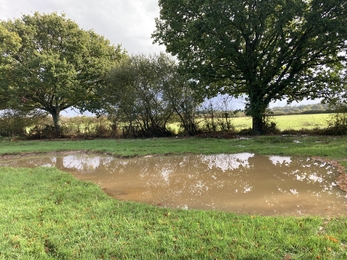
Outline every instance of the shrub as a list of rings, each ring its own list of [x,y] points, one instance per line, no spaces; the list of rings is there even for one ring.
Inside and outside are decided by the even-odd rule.
[[[0,117],[0,136],[13,137],[18,136],[22,137],[27,136],[27,130],[34,125],[37,125],[45,119],[47,114],[41,111],[36,110],[28,112],[27,111],[11,110],[3,110]]]
[[[341,135],[347,134],[347,105],[341,103],[336,106],[336,113],[332,115],[331,119],[328,122],[328,126],[327,131],[326,129],[327,134]]]

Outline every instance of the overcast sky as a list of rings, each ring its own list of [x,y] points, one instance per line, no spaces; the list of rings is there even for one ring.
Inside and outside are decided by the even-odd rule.
[[[57,12],[58,14],[65,13],[66,17],[76,22],[82,28],[87,30],[92,29],[99,34],[110,40],[113,45],[121,44],[130,54],[141,54],[158,53],[165,50],[165,46],[152,45],[151,35],[155,28],[155,24],[154,19],[159,16],[158,0],[0,0],[0,20],[5,20],[19,18],[24,14],[32,14],[36,11],[43,13],[48,13]]]

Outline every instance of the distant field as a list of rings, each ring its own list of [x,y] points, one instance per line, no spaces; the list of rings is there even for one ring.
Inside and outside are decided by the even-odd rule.
[[[328,125],[328,121],[332,118],[332,114],[327,113],[325,114],[309,114],[289,115],[273,116],[269,119],[276,123],[277,128],[282,131],[285,130],[298,130],[303,129],[326,128]],[[252,123],[252,119],[249,117],[238,117],[232,119],[232,124],[235,126],[236,130],[246,129],[251,128]]]
[[[328,121],[332,119],[333,114],[327,113],[323,114],[307,114],[285,115],[272,116],[269,118],[271,122],[275,122],[278,129],[282,131],[289,130],[298,130],[305,129],[309,130],[317,128],[322,130],[328,126]],[[90,133],[101,134],[105,131],[110,130],[112,123],[106,118],[80,117],[73,118],[62,118],[62,124],[69,134],[86,134]],[[228,119],[231,126],[237,131],[245,129],[250,129],[252,125],[252,121],[251,117],[237,117]],[[212,129],[212,119],[197,118],[197,121],[201,129]],[[176,134],[178,134],[180,130],[180,122],[172,122],[167,125],[169,129]],[[215,117],[214,122],[217,131],[222,130],[221,125],[225,124],[225,119]],[[121,131],[122,127],[121,122],[118,126]]]

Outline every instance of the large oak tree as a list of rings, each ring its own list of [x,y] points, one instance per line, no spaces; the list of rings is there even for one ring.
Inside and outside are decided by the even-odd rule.
[[[21,40],[19,49],[15,51],[8,51],[3,47],[0,56],[11,57],[11,66],[1,71],[0,79],[8,85],[16,98],[17,103],[24,107],[44,110],[52,115],[56,134],[60,135],[59,117],[62,110],[72,107],[79,107],[95,98],[94,93],[105,84],[105,76],[109,70],[122,55],[121,46],[112,46],[108,40],[91,30],[83,30],[72,20],[65,18],[64,14],[60,15],[56,13],[42,14],[36,12],[32,15],[24,15],[19,19],[0,22],[6,28],[8,32],[17,34]]]
[[[347,1],[338,0],[204,0],[159,0],[160,16],[156,21],[156,30],[153,34],[154,41],[165,45],[168,52],[176,56],[184,67],[199,84],[201,92],[208,96],[213,96],[219,93],[227,93],[234,96],[246,95],[248,102],[246,108],[247,114],[253,117],[253,130],[258,133],[263,133],[265,129],[264,114],[270,102],[283,99],[294,100],[311,99],[331,95],[341,87],[340,77],[346,48]]]

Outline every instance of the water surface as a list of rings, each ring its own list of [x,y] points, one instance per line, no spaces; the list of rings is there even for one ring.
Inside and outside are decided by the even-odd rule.
[[[277,156],[261,156],[250,153],[207,155],[194,155],[132,158],[128,159],[121,159],[105,155],[75,153],[64,155],[60,154],[28,157],[20,157],[1,160],[0,165],[20,167],[34,167],[39,166],[56,167],[61,170],[70,172],[80,179],[93,181],[102,187],[106,193],[118,199],[142,202],[167,207],[189,209],[215,209],[238,213],[269,215],[315,215],[332,216],[347,215],[347,202],[346,193],[337,187],[335,181],[338,174],[333,166],[307,158],[301,158]]]

